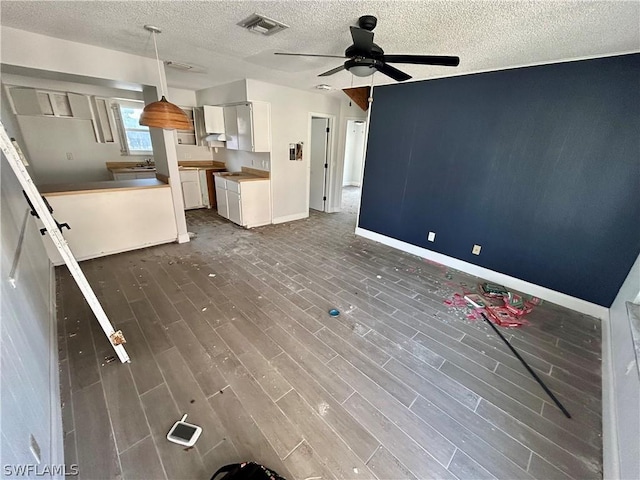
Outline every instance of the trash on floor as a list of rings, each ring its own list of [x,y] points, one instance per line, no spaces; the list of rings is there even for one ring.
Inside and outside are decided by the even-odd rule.
[[[541,304],[542,300],[536,297],[526,297],[509,291],[501,285],[486,282],[478,285],[479,294],[469,292],[455,293],[443,303],[452,308],[472,308],[466,312],[466,317],[471,320],[479,320],[483,311],[487,314],[491,322],[497,325],[505,327],[518,327],[529,324],[523,317],[532,311],[535,306]],[[481,307],[477,309],[473,304]]]
[[[330,309],[328,312],[330,316],[335,317],[336,317],[340,314],[339,310],[335,309]]]

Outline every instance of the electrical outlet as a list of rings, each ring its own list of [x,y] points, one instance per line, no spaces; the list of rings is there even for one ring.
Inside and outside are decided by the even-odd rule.
[[[72,152],[67,152],[66,155],[67,160],[71,161],[73,160],[73,156]]]
[[[475,243],[472,250],[472,254],[476,255],[480,255],[481,250],[481,246],[476,244]]]
[[[436,236],[435,232],[429,232],[427,238],[429,242],[434,242],[435,240],[435,236]]]

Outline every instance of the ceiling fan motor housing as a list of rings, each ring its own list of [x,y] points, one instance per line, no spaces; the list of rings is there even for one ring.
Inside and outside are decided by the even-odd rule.
[[[359,18],[358,22],[358,26],[366,30],[371,31],[376,27],[377,23],[377,19],[375,16],[371,15],[364,15]]]

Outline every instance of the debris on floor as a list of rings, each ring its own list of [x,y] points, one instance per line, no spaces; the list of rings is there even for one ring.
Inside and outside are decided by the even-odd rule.
[[[529,324],[523,317],[532,311],[535,306],[541,304],[542,300],[536,297],[527,298],[509,291],[501,285],[486,282],[478,285],[479,294],[470,292],[456,293],[442,303],[452,308],[467,310],[466,314],[467,320],[480,320],[482,312],[486,313],[491,322],[497,325],[505,327],[518,327]],[[472,307],[465,298],[465,296],[484,308],[477,309]]]

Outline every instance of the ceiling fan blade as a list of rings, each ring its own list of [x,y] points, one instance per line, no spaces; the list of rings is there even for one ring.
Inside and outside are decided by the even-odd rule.
[[[455,56],[442,56],[420,55],[384,55],[384,61],[392,63],[418,64],[425,65],[454,66],[458,66],[460,61],[459,57]]]
[[[340,66],[325,72],[318,75],[319,77],[328,76],[332,75],[341,71],[345,69],[344,65],[342,65]]]
[[[335,55],[315,54],[293,53],[274,52],[275,55],[297,56],[319,57],[330,58],[348,58],[342,55]]]
[[[376,65],[376,69],[380,72],[384,74],[397,81],[403,81],[413,78],[407,74],[392,66],[385,63],[381,63],[378,65]]]
[[[373,39],[374,35],[373,32],[357,27],[351,26],[350,29],[354,44],[357,50],[368,53],[371,53],[373,45]]]

